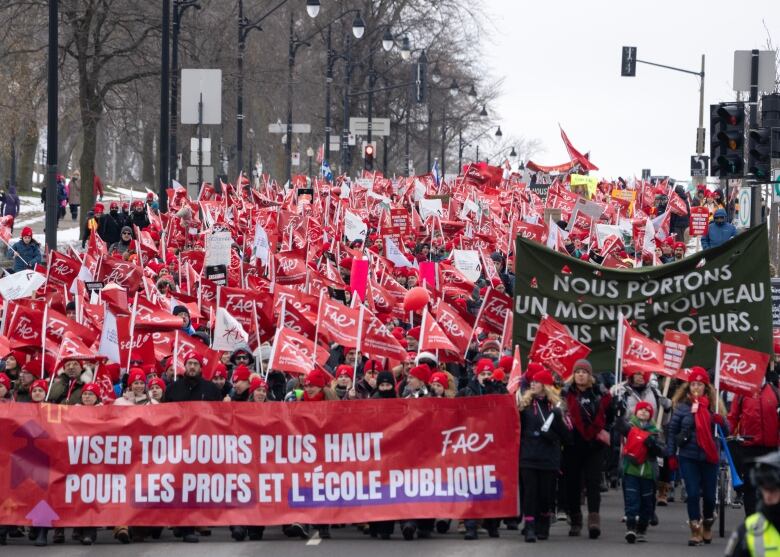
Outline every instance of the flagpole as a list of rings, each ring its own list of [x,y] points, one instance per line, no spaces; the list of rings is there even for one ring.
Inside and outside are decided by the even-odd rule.
[[[720,341],[717,341],[716,346],[716,357],[715,378],[716,400],[716,404],[715,413],[718,414],[719,413],[720,399],[720,381],[721,359],[721,345]]]
[[[134,300],[130,323],[130,340],[127,359],[127,369],[129,373],[130,368],[130,364],[132,356],[132,351],[134,343],[134,334],[135,320],[137,311],[138,299],[138,292],[136,292],[134,296]]]
[[[426,320],[428,312],[427,303],[423,309],[422,317],[421,321],[420,330],[420,337],[418,345],[418,352],[423,351],[422,347],[424,343],[426,324]]]
[[[353,383],[353,388],[356,381],[356,378],[358,362],[361,357],[361,344],[362,330],[364,315],[364,311],[365,307],[362,303],[359,307],[359,315],[357,335],[356,357],[355,358],[353,370],[353,375],[352,379]]]
[[[619,384],[620,376],[623,374],[621,369],[622,363],[623,339],[623,316],[622,311],[618,311],[618,320],[616,340],[615,369],[615,385]]]
[[[177,368],[178,366],[177,361],[178,357],[179,337],[179,328],[175,332],[175,339],[173,355],[174,382],[176,381],[177,375]]]
[[[321,290],[319,300],[318,309],[318,313],[317,320],[315,326],[315,331],[314,346],[312,358],[312,366],[314,367],[316,364],[316,356],[318,344],[318,339],[320,320],[320,313],[322,310],[324,292]]]
[[[254,302],[252,305],[253,313],[253,317],[255,328],[255,332],[257,339],[257,349],[259,353],[261,341],[260,343],[259,328],[259,324],[258,320],[256,304]],[[258,353],[258,356],[255,360],[255,370],[257,374],[259,366],[259,372],[263,373],[262,372],[262,363]]]
[[[5,336],[5,330],[7,319],[7,315],[9,307],[9,301],[4,298],[2,306],[2,321],[0,321],[0,336]]]
[[[468,339],[466,351],[464,354],[464,360],[468,353],[469,347],[471,342],[484,309],[485,303],[490,294],[492,290],[492,286],[489,286],[483,299],[471,332]]]

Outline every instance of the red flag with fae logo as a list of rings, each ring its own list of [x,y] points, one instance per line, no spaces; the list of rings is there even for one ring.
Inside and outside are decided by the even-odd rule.
[[[317,318],[317,327],[318,333],[322,335],[331,342],[335,342],[343,347],[350,348],[357,348],[359,341],[359,310],[349,308],[322,295]]]
[[[587,357],[592,350],[580,342],[569,333],[566,327],[547,314],[541,320],[530,351],[529,360],[541,363],[565,380],[571,375],[573,366],[577,360]]]
[[[473,331],[472,326],[468,324],[458,311],[449,304],[441,300],[436,308],[436,317],[441,327],[449,339],[456,347],[460,354],[466,354]]]
[[[522,375],[522,367],[519,346],[515,346],[512,368],[507,383],[507,389],[510,394],[515,394],[519,389],[521,385]]]
[[[716,371],[715,376],[716,389],[720,389],[747,396],[752,396],[760,392],[761,387],[770,358],[768,354],[720,342],[717,345]]]
[[[271,360],[268,365],[269,369],[279,370],[289,373],[306,374],[313,369],[313,358],[315,347],[313,342],[287,328],[281,328],[276,331],[273,346]],[[328,361],[328,351],[321,347],[317,352],[317,363],[322,366]]]
[[[373,357],[383,357],[401,361],[407,359],[407,352],[398,341],[391,333],[390,329],[377,318],[371,311],[366,308],[362,308],[363,314],[363,327],[361,345],[361,351],[369,354]]]
[[[419,351],[449,350],[458,353],[458,348],[453,344],[432,315],[428,311],[426,306],[423,311],[419,344]]]
[[[623,325],[622,368],[623,373],[628,376],[634,373],[656,372],[664,368],[664,345],[653,340],[632,329],[626,320],[623,318]]]

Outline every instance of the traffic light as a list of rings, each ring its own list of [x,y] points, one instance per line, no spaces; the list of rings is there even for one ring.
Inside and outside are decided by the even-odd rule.
[[[415,90],[415,98],[417,103],[420,104],[426,102],[427,92],[427,57],[424,50],[422,51],[415,69],[415,78],[414,82]]]
[[[369,171],[373,170],[374,159],[375,151],[373,144],[367,144],[364,149],[364,169]]]
[[[717,105],[711,105],[710,129],[711,133],[711,156],[712,174],[721,178],[741,178],[744,170],[744,141],[746,120],[745,119],[745,103],[721,103]]]
[[[771,140],[770,136],[771,132],[770,128],[759,128],[750,131],[748,137],[748,173],[752,174],[760,180],[768,179],[770,175],[771,165],[770,144]]]

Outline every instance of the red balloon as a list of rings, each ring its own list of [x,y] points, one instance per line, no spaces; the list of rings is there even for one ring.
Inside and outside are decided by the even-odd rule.
[[[337,187],[336,188],[332,188],[330,191],[331,195],[335,197],[339,197],[341,194],[341,188]]]
[[[404,311],[408,313],[422,310],[427,305],[430,300],[430,296],[427,290],[422,287],[414,287],[405,294],[404,301]]]

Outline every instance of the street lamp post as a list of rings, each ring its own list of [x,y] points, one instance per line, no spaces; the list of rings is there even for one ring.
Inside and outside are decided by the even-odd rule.
[[[308,175],[310,179],[311,179],[313,175],[312,172],[312,160],[314,155],[314,151],[312,147],[310,145],[307,149],[306,153],[308,158]]]
[[[48,48],[47,71],[48,86],[47,111],[47,172],[45,205],[46,209],[45,224],[45,238],[46,246],[51,250],[56,250],[57,246],[57,186],[56,182],[58,146],[58,18],[58,0],[49,0],[48,25]]]
[[[192,8],[200,10],[201,6],[197,2],[197,0],[174,0],[171,51],[170,98],[170,176],[178,180],[178,145],[177,141],[178,121],[178,89],[179,75],[178,58],[179,36],[181,23],[181,19],[187,9]]]
[[[159,202],[161,211],[167,211],[167,189],[170,183],[169,176],[170,169],[169,150],[170,145],[169,126],[169,102],[170,98],[169,79],[170,21],[170,0],[163,0],[161,59],[160,114],[159,169]]]

